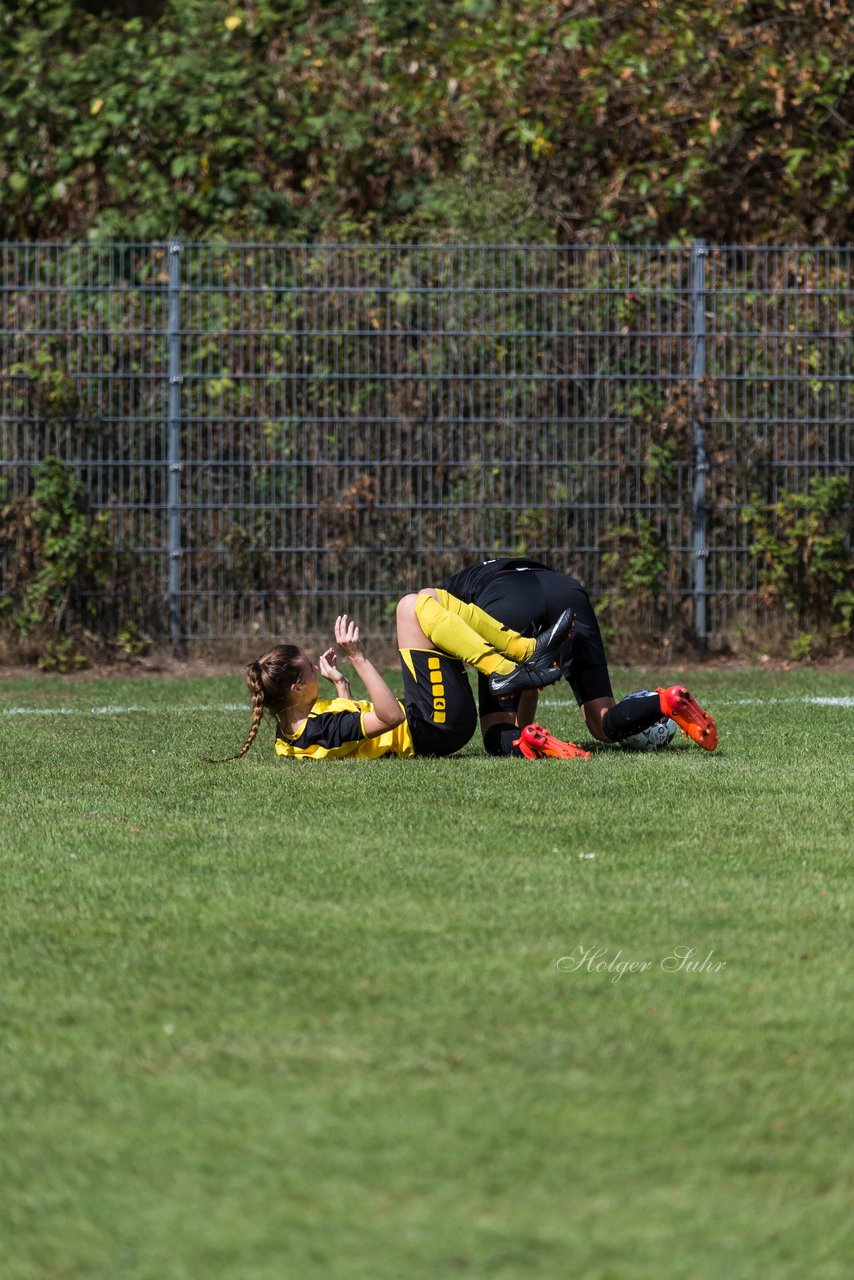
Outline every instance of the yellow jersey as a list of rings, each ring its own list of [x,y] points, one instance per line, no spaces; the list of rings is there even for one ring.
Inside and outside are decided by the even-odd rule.
[[[293,758],[328,759],[375,759],[387,756],[411,758],[415,753],[411,732],[406,719],[394,728],[370,737],[366,736],[364,728],[364,716],[375,709],[370,701],[334,698],[315,700],[305,722],[297,734],[287,735],[278,727],[275,748],[278,755]]]

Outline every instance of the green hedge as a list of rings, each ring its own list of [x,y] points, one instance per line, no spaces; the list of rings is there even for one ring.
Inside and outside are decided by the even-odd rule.
[[[480,239],[679,239],[699,234],[718,241],[843,241],[849,239],[854,106],[852,7],[841,0],[697,0],[693,3],[539,0],[366,0],[358,5],[289,0],[257,0],[247,7],[218,0],[120,0],[6,0],[0,20],[0,233],[9,238],[160,238],[177,232],[189,237],[352,238],[360,233]]]

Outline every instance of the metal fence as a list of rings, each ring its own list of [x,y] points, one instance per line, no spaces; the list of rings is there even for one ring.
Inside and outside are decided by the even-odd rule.
[[[744,510],[749,502],[805,491],[815,475],[850,474],[854,367],[852,249],[470,245],[234,245],[172,244],[7,244],[0,246],[0,396],[4,501],[31,492],[36,464],[49,455],[67,460],[86,484],[94,510],[107,514],[115,560],[112,580],[96,594],[100,625],[108,630],[127,620],[176,642],[321,635],[341,608],[358,615],[368,632],[389,636],[396,598],[486,554],[534,555],[582,577],[602,609],[636,596],[661,625],[713,636],[755,619],[761,596]]]

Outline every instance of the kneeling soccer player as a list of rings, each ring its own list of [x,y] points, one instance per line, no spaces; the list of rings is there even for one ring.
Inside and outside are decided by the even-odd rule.
[[[404,702],[400,702],[365,654],[356,623],[343,614],[335,622],[335,640],[364,683],[371,701],[354,701],[347,678],[340,672],[334,648],[327,649],[316,666],[305,652],[295,645],[278,645],[247,667],[247,684],[253,708],[252,726],[240,751],[229,759],[240,759],[253,744],[265,712],[276,722],[276,753],[287,757],[312,759],[448,756],[464,747],[474,734],[478,716],[464,665],[467,661],[484,676],[507,675],[522,667],[525,680],[566,640],[571,619],[561,619],[544,638],[526,640],[474,606],[428,590],[402,598],[397,607],[397,635],[404,686]],[[318,674],[333,683],[337,697],[328,700],[319,696]],[[587,755],[565,743],[564,755]]]
[[[650,726],[663,715],[671,717],[690,738],[705,750],[714,751],[719,741],[715,722],[683,686],[677,685],[615,702],[600,628],[588,594],[577,579],[532,559],[488,559],[464,568],[447,580],[439,593],[472,604],[522,634],[548,633],[558,619],[571,612],[575,620],[570,634],[549,667],[542,667],[537,679],[526,682],[524,664],[516,672],[482,675],[479,681],[479,708],[485,749],[495,755],[518,754],[522,748],[518,731],[535,717],[537,695],[534,686],[542,687],[564,677],[569,681],[587,727],[594,737],[603,742],[620,742]],[[538,754],[552,754],[543,745],[533,741],[529,745]]]

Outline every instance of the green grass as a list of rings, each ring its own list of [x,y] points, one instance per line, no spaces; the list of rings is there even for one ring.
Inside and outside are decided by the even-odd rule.
[[[852,821],[852,707],[803,703],[803,696],[852,696],[854,681],[828,672],[735,673],[706,669],[689,682],[718,718],[722,746],[713,757],[686,743],[652,757],[601,749],[592,762],[490,760],[475,743],[456,760],[303,765],[275,759],[269,729],[242,763],[211,768],[198,758],[238,748],[250,717],[223,708],[245,699],[240,679],[106,681],[20,680],[5,687],[0,705],[3,754],[0,985],[0,1233],[3,1280],[432,1280],[445,1276],[593,1280],[848,1280],[851,1248],[851,925],[848,890]],[[583,946],[651,964],[644,972],[560,972],[556,962]],[[540,716],[552,731],[584,739],[576,708],[553,690]],[[727,966],[717,972],[666,972],[660,964],[679,945]],[[620,692],[655,680],[646,672],[617,672]],[[17,706],[75,714],[7,714]],[[143,710],[92,715],[92,708],[133,706]]]

